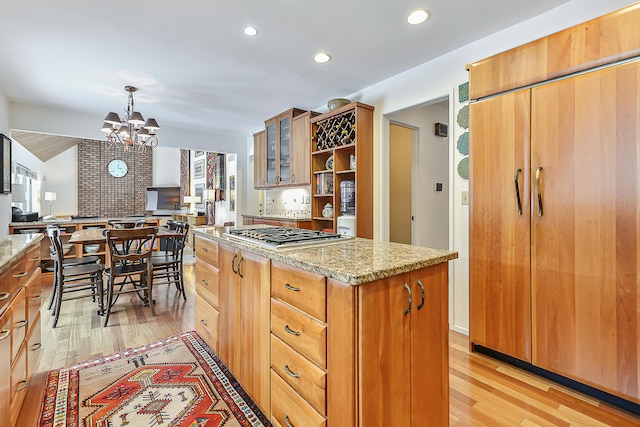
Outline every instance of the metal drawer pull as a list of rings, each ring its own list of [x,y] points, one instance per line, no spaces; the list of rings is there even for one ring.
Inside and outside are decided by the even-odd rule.
[[[238,273],[235,268],[235,261],[237,258],[238,254],[237,253],[233,255],[232,262],[231,264],[233,273],[236,274]]]
[[[42,344],[40,343],[35,343],[31,348],[30,350],[32,351],[36,351],[40,349],[42,346]]]
[[[29,259],[29,261],[40,261],[41,259],[41,257],[40,256],[33,258]]]
[[[11,332],[10,330],[4,329],[2,330],[0,330],[0,340],[4,340],[4,339],[8,338]]]
[[[40,294],[36,296],[31,299],[33,301],[37,301],[41,300],[42,296],[42,294]]]
[[[408,293],[408,308],[404,311],[404,315],[408,315],[411,310],[412,304],[412,293],[407,283],[405,283],[404,286]]]
[[[208,323],[203,319],[201,319],[200,321],[200,325],[201,324],[206,327],[208,327]]]
[[[287,363],[284,367],[285,372],[292,377],[296,378],[300,378],[301,375],[299,374],[297,374],[291,371],[288,364]]]
[[[208,252],[208,251],[207,247],[202,246],[201,249],[202,251],[207,252]]]
[[[419,310],[424,306],[425,298],[425,289],[423,284],[419,278],[417,282],[421,289],[421,295],[422,299],[420,304],[418,305],[417,309]]]
[[[28,383],[28,381],[27,380],[23,380],[18,383],[19,384],[16,390],[16,392],[19,392],[23,390],[27,387]]]
[[[289,420],[289,418],[288,414],[285,414],[284,420],[287,427],[294,427]]]
[[[540,183],[540,178],[541,172],[543,169],[542,167],[538,167],[536,170],[536,187],[537,191],[538,209],[538,216],[542,216],[543,214],[543,205],[541,192]]]
[[[516,196],[517,206],[518,215],[522,215],[522,207],[520,193],[518,178],[519,174],[522,170],[521,168],[518,168],[515,173],[514,179]]]
[[[18,329],[22,328],[27,326],[28,322],[27,320],[22,320],[18,322],[17,321],[15,328]]]
[[[1,292],[0,295],[0,301],[4,300],[9,298],[11,294],[8,292]]]
[[[25,276],[29,273],[25,272],[21,272],[21,273],[16,274],[18,275],[13,275],[14,278],[20,278]]]
[[[201,283],[205,285],[208,285],[209,283],[209,282],[203,279],[201,279]]]
[[[301,288],[292,286],[288,283],[286,283],[285,286],[286,289],[293,291],[301,291]]]
[[[295,331],[291,330],[288,324],[284,326],[284,329],[287,333],[298,336],[302,334],[301,333],[300,331]]]

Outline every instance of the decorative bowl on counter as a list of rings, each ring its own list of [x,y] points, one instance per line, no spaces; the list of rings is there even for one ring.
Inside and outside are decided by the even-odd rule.
[[[327,104],[329,111],[332,111],[338,108],[348,104],[351,102],[349,99],[341,98],[333,98],[335,99],[330,99],[327,103]]]
[[[93,253],[98,251],[100,247],[100,244],[91,244],[87,245],[84,245],[84,252],[87,253]]]

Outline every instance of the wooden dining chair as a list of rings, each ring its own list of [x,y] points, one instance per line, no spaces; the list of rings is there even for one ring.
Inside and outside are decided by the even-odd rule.
[[[47,234],[51,243],[51,257],[54,262],[54,285],[50,302],[49,308],[53,307],[53,322],[52,327],[56,328],[61,312],[62,301],[89,297],[98,302],[98,315],[103,313],[103,276],[104,266],[92,258],[93,262],[80,263],[83,258],[64,258],[64,253],[60,236],[61,230],[57,227],[47,227]]]
[[[182,294],[184,300],[186,301],[186,295],[184,287],[183,260],[184,249],[189,229],[189,224],[184,221],[176,221],[172,226],[172,230],[180,234],[179,236],[175,236],[164,238],[164,250],[159,252],[157,251],[152,253],[153,280],[154,286],[161,285],[175,285],[177,290]]]
[[[107,252],[111,266],[104,270],[108,280],[106,288],[106,300],[103,326],[107,326],[111,310],[120,295],[135,292],[140,298],[145,306],[150,306],[151,314],[155,316],[153,304],[153,279],[151,257],[156,236],[158,231],[158,226],[151,227],[129,228],[125,229],[109,228],[105,229],[103,233],[106,239]]]

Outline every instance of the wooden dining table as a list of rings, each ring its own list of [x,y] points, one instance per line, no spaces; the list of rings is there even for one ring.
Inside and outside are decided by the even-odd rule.
[[[74,231],[68,241],[71,244],[93,244],[106,243],[106,238],[103,233],[104,229],[103,228],[97,229],[82,229]],[[168,229],[163,227],[159,227],[156,239],[175,237],[183,235],[177,231]]]

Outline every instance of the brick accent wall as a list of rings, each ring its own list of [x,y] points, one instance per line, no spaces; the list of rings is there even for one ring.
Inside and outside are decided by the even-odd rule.
[[[78,215],[97,215],[101,217],[119,217],[129,214],[145,214],[145,197],[146,187],[152,186],[152,148],[147,148],[146,152],[134,151],[124,152],[121,148],[107,149],[104,141],[86,140],[78,144]],[[115,159],[121,159],[127,164],[128,168],[127,174],[121,178],[116,178],[110,175],[107,168],[110,161]]]

